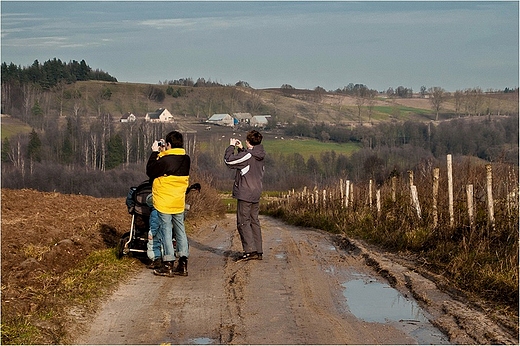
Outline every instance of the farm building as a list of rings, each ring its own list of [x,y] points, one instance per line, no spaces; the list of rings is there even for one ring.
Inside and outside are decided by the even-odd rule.
[[[163,108],[160,108],[156,110],[157,111],[147,113],[145,117],[145,121],[150,122],[173,122],[174,120],[172,115],[167,109]]]
[[[129,112],[127,112],[121,117],[120,122],[125,122],[123,123],[130,122],[134,122],[136,121],[136,117],[133,113]]]
[[[229,126],[231,127],[235,125],[236,119],[231,116],[232,115],[226,114],[213,114],[206,122],[217,125],[224,126]]]
[[[233,117],[240,123],[244,123],[249,124],[252,117],[253,116],[249,113],[233,113]]]
[[[256,115],[258,116],[253,116],[250,122],[251,126],[258,127],[264,127],[268,125],[268,118],[272,117],[269,115]]]

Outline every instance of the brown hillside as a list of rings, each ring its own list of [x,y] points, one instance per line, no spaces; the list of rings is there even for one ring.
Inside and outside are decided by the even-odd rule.
[[[77,114],[83,117],[96,117],[101,113],[110,113],[116,122],[124,113],[131,112],[140,117],[159,108],[166,108],[176,117],[181,117],[204,121],[215,113],[249,112],[254,115],[271,114],[274,122],[321,122],[332,123],[369,121],[369,116],[371,122],[403,120],[432,121],[435,115],[429,100],[425,98],[413,98],[409,99],[389,98],[380,93],[374,100],[369,111],[368,103],[364,102],[359,110],[356,97],[332,93],[318,93],[311,90],[297,90],[289,93],[278,89],[256,89],[232,86],[210,87],[191,87],[129,83],[115,83],[95,81],[87,81],[64,86],[63,90],[55,91],[50,107],[50,111],[63,115]],[[518,93],[509,94],[483,94],[481,106],[484,115],[488,108],[494,114],[518,113]],[[454,117],[454,99],[448,99],[441,108],[441,119]],[[150,99],[151,90],[163,90],[164,98],[161,102]],[[109,89],[110,98],[100,98],[101,91]],[[177,97],[166,94],[169,87],[174,93]]]

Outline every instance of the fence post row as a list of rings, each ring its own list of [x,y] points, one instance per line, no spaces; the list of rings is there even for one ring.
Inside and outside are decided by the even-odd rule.
[[[315,186],[313,192],[304,187],[302,193],[297,193],[293,190],[288,192],[286,202],[290,203],[291,197],[295,196],[302,202],[314,205],[319,211],[320,207],[327,208],[333,203],[337,195],[337,189],[332,189],[327,197],[326,188],[321,191],[321,199],[319,188]],[[447,161],[448,199],[449,221],[449,226],[453,228],[455,224],[454,207],[453,170],[452,155],[448,153]],[[488,218],[488,225],[494,228],[495,224],[494,205],[492,183],[492,168],[491,164],[486,164],[486,194]],[[436,166],[433,170],[432,193],[432,206],[433,228],[439,227],[439,191],[440,169]],[[349,180],[340,179],[339,184],[340,200],[339,207],[347,209],[354,206],[354,184]],[[473,231],[476,226],[476,211],[474,185],[472,184],[465,185],[466,192],[467,212],[470,229]],[[422,219],[422,213],[417,188],[414,184],[414,175],[413,171],[408,171],[409,175],[409,186],[411,206],[415,209],[418,218]],[[512,191],[507,191],[505,199],[508,213],[512,212],[511,209],[518,206],[516,197],[518,194],[518,186],[516,182]],[[371,178],[368,183],[368,200],[363,200],[371,209],[373,205],[373,186],[374,182]],[[391,179],[391,194],[392,202],[396,203],[397,181],[397,177],[393,176]],[[377,214],[381,215],[381,188],[376,188],[375,193]]]

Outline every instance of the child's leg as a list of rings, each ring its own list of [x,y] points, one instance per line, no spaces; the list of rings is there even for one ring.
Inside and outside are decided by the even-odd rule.
[[[162,240],[160,229],[160,222],[158,218],[157,211],[154,209],[152,209],[149,220],[150,228],[149,228],[147,248],[147,253],[148,257],[152,260],[156,260],[162,258],[162,250],[161,246]]]

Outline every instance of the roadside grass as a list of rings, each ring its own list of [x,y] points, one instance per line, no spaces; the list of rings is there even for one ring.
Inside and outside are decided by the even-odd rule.
[[[474,302],[486,302],[482,307],[491,311],[494,318],[518,333],[519,273],[519,238],[518,229],[519,223],[518,204],[512,205],[505,196],[495,195],[495,225],[489,225],[486,209],[485,199],[476,204],[476,209],[474,226],[470,227],[466,222],[467,211],[462,202],[456,205],[455,214],[460,223],[451,227],[447,213],[447,205],[442,204],[442,195],[438,206],[440,213],[437,227],[433,227],[432,204],[426,199],[421,201],[422,216],[418,219],[415,208],[410,204],[409,192],[406,187],[406,183],[398,185],[396,201],[382,198],[380,212],[376,210],[375,205],[367,205],[368,181],[357,183],[357,196],[348,208],[343,207],[344,203],[336,201],[326,205],[321,201],[312,201],[311,197],[286,199],[277,203],[263,204],[262,213],[280,218],[289,223],[300,226],[311,227],[363,240],[393,252],[405,254],[410,258],[415,258],[420,266],[443,277],[447,285],[457,290]],[[493,180],[500,181],[503,186],[518,186],[518,181],[508,181],[508,170],[497,169]],[[416,176],[415,185],[419,191],[431,191],[431,182],[425,177]],[[468,181],[478,181],[482,178],[472,174]],[[324,188],[334,196],[335,191],[332,186]],[[463,168],[455,167],[454,171],[462,174]]]
[[[39,278],[40,286],[26,287],[25,289],[30,291],[33,306],[32,313],[25,315],[20,315],[9,311],[8,304],[2,304],[2,313],[1,336],[2,344],[62,344],[71,342],[68,332],[71,306],[84,311],[92,312],[100,302],[99,298],[105,296],[140,267],[138,259],[127,257],[118,260],[114,248],[93,251],[74,268],[62,274],[43,273]]]

